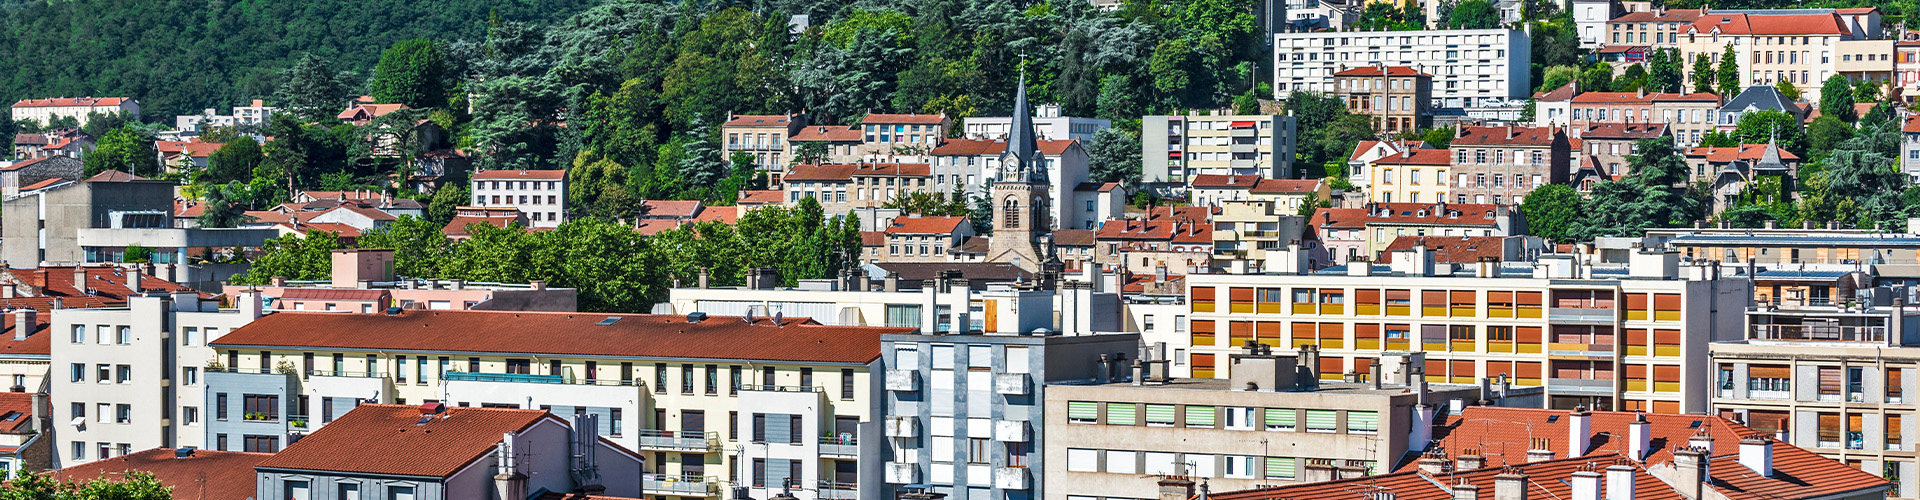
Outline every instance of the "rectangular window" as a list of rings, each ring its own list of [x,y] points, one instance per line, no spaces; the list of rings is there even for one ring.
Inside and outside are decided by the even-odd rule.
[[[855,398],[855,393],[854,370],[850,369],[841,369],[841,400],[850,400]]]
[[[718,366],[710,364],[704,366],[704,393],[707,395],[717,395],[718,391]]]
[[[82,363],[74,363],[70,365],[70,382],[81,383],[86,382],[86,365]]]
[[[663,363],[656,363],[656,377],[654,390],[656,394],[664,394],[668,385],[668,371],[667,364]]]
[[[742,367],[738,365],[734,365],[730,367],[730,386],[729,395],[737,395],[738,392],[742,384]]]
[[[695,389],[694,380],[694,365],[690,364],[683,364],[681,367],[681,394],[694,394]]]

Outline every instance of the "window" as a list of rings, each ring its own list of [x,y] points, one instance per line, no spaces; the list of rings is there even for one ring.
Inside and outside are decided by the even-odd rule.
[[[132,423],[131,413],[132,413],[130,404],[115,404],[115,423],[122,424],[128,424]]]
[[[116,375],[115,379],[117,383],[125,384],[131,381],[132,370],[130,365],[116,365]]]
[[[1255,409],[1246,407],[1225,407],[1226,420],[1225,429],[1230,430],[1253,430],[1255,423]]]
[[[312,500],[309,481],[292,481],[290,480],[285,482],[285,491],[284,498],[288,500]]]
[[[704,393],[707,395],[717,395],[718,391],[718,366],[710,364],[704,366]]]
[[[72,329],[72,333],[69,341],[74,344],[80,344],[85,342],[85,333],[86,329],[84,325],[73,325]]]
[[[71,444],[72,451],[71,452],[72,458],[79,460],[85,460],[87,448],[85,442],[81,441],[73,441]]]
[[[737,395],[738,392],[742,384],[742,367],[738,365],[734,365],[730,367],[730,386],[729,395]]]
[[[968,438],[967,462],[972,463],[976,463],[981,464],[990,463],[991,457],[991,440],[984,438]]]
[[[1074,472],[1099,472],[1098,467],[1099,450],[1085,449],[1073,449],[1071,448],[1067,450],[1067,470]]]
[[[70,382],[81,383],[86,382],[86,366],[82,363],[74,363],[70,365]]]
[[[111,366],[106,364],[98,364],[96,367],[96,383],[111,383],[112,377]]]
[[[1098,423],[1099,415],[1099,403],[1093,402],[1072,401],[1068,403],[1068,415],[1069,423],[1080,424],[1094,424]]]
[[[656,394],[663,394],[666,392],[668,372],[666,363],[656,363],[655,369],[656,373],[655,385],[654,389]]]
[[[278,420],[280,414],[279,395],[267,395],[245,394],[243,398],[244,419],[252,421],[267,421]]]
[[[362,500],[360,492],[359,485],[348,483],[340,483],[336,485],[337,496],[336,500]]]
[[[199,416],[198,407],[188,406],[182,408],[182,417],[185,424],[190,425],[197,424],[199,420]]]
[[[388,486],[388,496],[387,500],[416,500],[414,488],[409,486]]]
[[[855,393],[854,370],[850,369],[841,369],[841,399],[846,400],[850,400],[855,398]]]
[[[120,326],[117,329],[116,342],[121,345],[127,345],[131,343],[131,332],[129,326]]]
[[[216,419],[219,420],[224,421],[228,419],[228,393],[218,393],[216,397]]]

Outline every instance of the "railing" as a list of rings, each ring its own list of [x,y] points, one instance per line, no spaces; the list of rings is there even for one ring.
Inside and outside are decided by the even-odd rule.
[[[239,368],[231,367],[208,367],[203,370],[207,373],[222,373],[255,374],[284,375],[292,373],[281,373],[276,369]]]
[[[275,415],[263,414],[258,413],[248,414],[243,413],[242,420],[246,422],[253,422],[257,423],[264,422],[276,422],[280,421],[280,417]]]
[[[1595,321],[1610,322],[1615,319],[1615,312],[1611,309],[1562,307],[1554,307],[1549,309],[1548,314],[1549,318],[1554,321]]]
[[[858,448],[857,437],[850,435],[845,436],[835,435],[824,435],[819,438],[819,455],[837,458],[841,457],[852,458],[857,457],[859,452]]]
[[[648,492],[679,495],[706,496],[714,494],[717,490],[717,478],[694,475],[644,474],[643,479],[643,489]]]
[[[1566,393],[1570,392],[1585,393],[1611,393],[1613,388],[1612,380],[1604,380],[1574,379],[1566,378],[1550,378],[1548,382],[1549,393]]]
[[[588,379],[565,375],[516,374],[480,373],[450,371],[442,374],[441,379],[447,381],[523,383],[566,385],[627,386],[636,387],[644,387],[645,383],[639,380]]]
[[[383,372],[369,372],[318,370],[312,370],[307,373],[311,376],[345,377],[358,378],[383,378],[387,375]]]
[[[1798,325],[1765,324],[1752,325],[1750,340],[1794,340],[1850,342],[1885,342],[1888,328],[1881,326]]]
[[[857,498],[858,492],[858,485],[855,483],[843,483],[821,480],[818,484],[819,499],[853,499]]]
[[[714,447],[718,436],[717,432],[696,432],[644,429],[637,431],[640,448],[650,450],[697,451],[702,452],[711,451]]]
[[[284,417],[290,427],[298,429],[306,429],[309,424],[308,416],[302,415],[286,415]]]
[[[742,385],[739,390],[746,391],[777,392],[801,393],[808,392],[817,393],[824,392],[823,388],[816,386],[790,386],[768,385]]]

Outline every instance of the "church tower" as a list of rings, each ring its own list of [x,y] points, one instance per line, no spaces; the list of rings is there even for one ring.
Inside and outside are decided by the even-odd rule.
[[[1051,232],[1053,222],[1049,216],[1050,194],[1047,170],[1037,146],[1036,134],[1027,100],[1023,74],[1016,95],[1010,132],[1006,148],[991,186],[990,195],[994,207],[993,234],[989,240],[988,262],[1011,263],[1031,273],[1041,269],[1040,239]]]

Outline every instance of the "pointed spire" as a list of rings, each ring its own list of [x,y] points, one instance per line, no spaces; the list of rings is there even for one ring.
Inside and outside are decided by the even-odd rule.
[[[1023,181],[1032,182],[1045,178],[1044,169],[1040,167],[1036,134],[1027,97],[1024,73],[1023,69],[1017,89],[1010,132],[1007,145],[1008,159],[1019,162],[1014,168],[1024,176]]]

